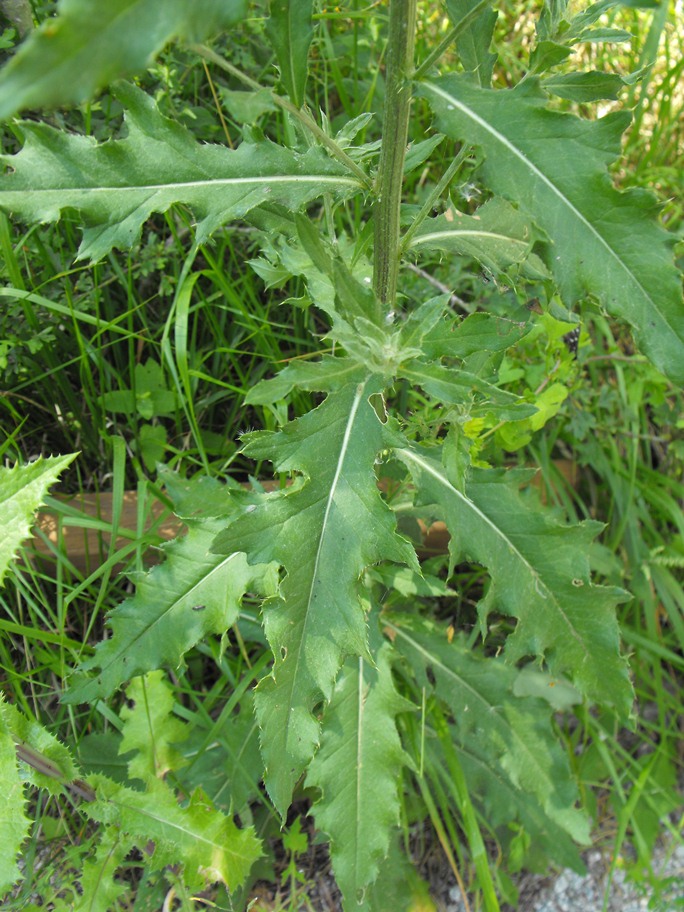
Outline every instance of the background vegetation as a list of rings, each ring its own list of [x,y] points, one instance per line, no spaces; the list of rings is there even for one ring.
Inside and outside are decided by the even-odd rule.
[[[238,455],[238,437],[249,428],[273,429],[311,408],[311,394],[296,392],[287,406],[243,405],[245,393],[284,364],[320,353],[315,344],[326,328],[312,309],[301,306],[306,289],[256,252],[255,229],[239,225],[221,229],[195,262],[194,297],[169,308],[191,249],[190,213],[178,206],[148,221],[141,244],[127,255],[114,251],[95,267],[74,262],[80,238],[76,223],[25,228],[0,215],[1,278],[0,301],[0,451],[6,465],[48,454],[81,452],[62,478],[60,494],[114,492],[112,519],[94,519],[76,500],[48,499],[57,534],[36,530],[44,549],[40,557],[28,546],[0,592],[0,664],[5,697],[72,747],[82,761],[121,724],[111,707],[100,701],[85,712],[59,702],[62,678],[102,636],[104,616],[132,591],[129,576],[149,565],[166,514],[151,511],[156,502],[169,505],[158,463],[188,478],[199,472],[245,482],[255,467]],[[513,390],[541,390],[552,373],[570,384],[571,392],[551,421],[528,441],[503,442],[492,427],[480,440],[483,460],[541,466],[542,494],[564,518],[597,518],[608,525],[590,560],[603,581],[627,588],[635,596],[618,609],[640,708],[635,730],[622,729],[608,710],[597,714],[577,707],[558,715],[559,728],[586,806],[595,818],[594,843],[658,894],[669,889],[650,866],[654,841],[664,830],[681,839],[682,738],[681,689],[684,666],[684,396],[633,349],[622,328],[599,311],[586,313],[575,362],[554,320],[542,321],[503,366]],[[647,76],[624,87],[635,112],[617,179],[621,185],[653,186],[662,200],[661,220],[684,241],[682,169],[684,117],[682,8],[678,2],[646,10],[624,7],[606,12],[606,27],[628,30],[631,40],[581,47],[598,67],[626,76],[644,70]],[[382,110],[383,7],[350,0],[319,14],[310,93],[334,131],[351,117]],[[176,47],[164,53],[140,83],[201,140],[239,142],[242,130],[238,86],[211,64]],[[26,881],[2,906],[10,910],[44,907],[69,886],[72,871],[88,853],[92,833],[63,795],[37,798],[36,823],[25,851]],[[265,652],[246,651],[236,628],[227,643],[211,639],[196,648],[172,683],[174,715],[200,731],[223,711],[227,684],[257,678],[265,666]],[[448,781],[427,778],[420,808],[404,808],[406,836],[420,860],[422,840],[414,821],[430,819],[452,865],[471,894],[483,888],[464,822],[451,809]],[[283,836],[266,797],[254,816],[259,834],[271,838],[276,854],[255,873],[282,884],[283,907],[304,908],[307,885],[297,872],[297,860],[307,853],[304,795]],[[450,291],[463,314],[504,305],[506,292],[482,274],[445,257],[402,274],[403,290],[431,286]],[[502,86],[521,76],[539,4],[519,1],[503,8],[497,26],[507,51],[496,62],[495,81]],[[447,579],[445,559],[436,555],[425,565],[444,588],[437,607],[460,628],[474,627],[479,572],[463,566]],[[52,123],[103,139],[119,132],[122,107],[105,92],[94,103],[51,115]],[[266,85],[273,79],[273,61],[261,39],[265,12],[255,2],[248,29],[229,56]],[[155,909],[174,888],[180,905],[191,907],[182,885],[150,875],[131,858],[130,879]],[[439,432],[440,416],[414,389],[402,388],[396,394],[409,426]],[[500,895],[514,899],[511,877],[525,853],[525,832],[516,833],[505,859],[491,859]],[[446,27],[438,4],[421,3],[418,59],[425,58]],[[102,533],[101,553],[84,567],[74,564],[63,540],[91,528]],[[448,162],[437,151],[435,172],[415,170],[409,191],[417,207]],[[137,491],[135,525],[121,525],[122,492]],[[277,137],[285,123],[265,105],[262,129]],[[418,109],[412,141],[422,141],[430,125],[429,111]],[[477,200],[480,189],[466,178],[456,190],[464,200]],[[18,36],[8,21],[0,46],[10,56]],[[361,128],[367,143],[379,140],[378,118]],[[17,138],[8,126],[2,136],[3,152],[17,151]],[[38,22],[53,13],[54,3],[32,3]],[[579,106],[585,117],[605,113],[608,103]],[[569,478],[558,470],[558,459],[573,465]]]

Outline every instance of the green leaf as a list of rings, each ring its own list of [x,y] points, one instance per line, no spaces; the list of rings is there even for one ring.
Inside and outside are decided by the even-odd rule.
[[[572,778],[567,756],[554,733],[551,708],[534,697],[514,696],[513,689],[519,671],[499,659],[481,657],[457,638],[448,643],[445,633],[429,621],[406,615],[392,616],[388,623],[397,650],[410,664],[419,686],[435,693],[448,707],[455,721],[456,743],[472,757],[477,758],[491,771],[488,777],[475,772],[474,781],[469,781],[469,792],[491,806],[500,792],[496,780],[504,780],[507,790],[521,793],[522,801],[508,802],[497,813],[495,822],[511,822],[515,816],[515,804],[526,803],[541,811],[531,837],[548,841],[546,851],[558,859],[559,852],[549,834],[560,835],[562,858],[572,857],[576,865],[579,860],[569,839],[586,844],[590,843],[589,822],[585,814],[576,808],[578,790]]]
[[[253,707],[252,692],[248,691],[240,700],[240,710],[238,715],[232,713],[226,718],[221,717],[210,729],[195,728],[189,740],[185,741],[182,746],[183,753],[190,766],[179,771],[177,775],[184,791],[188,793],[199,787],[208,794],[215,806],[222,810],[242,813],[259,795],[263,769],[258,736],[259,730]]]
[[[464,359],[473,354],[480,352],[499,352],[504,351],[519,342],[532,328],[529,311],[522,310],[507,317],[486,313],[475,313],[459,321],[450,316],[436,324],[426,335],[422,347],[425,356],[434,359],[442,357]]]
[[[227,493],[215,482],[220,502],[214,507],[225,515],[205,519],[187,518],[188,534],[163,547],[168,559],[141,577],[135,594],[111,612],[108,622],[113,636],[97,645],[93,656],[79,666],[69,689],[62,699],[66,702],[91,702],[108,695],[131,677],[168,665],[178,667],[185,653],[208,634],[223,634],[238,618],[241,598],[247,590],[270,593],[276,584],[275,567],[249,565],[242,553],[223,556],[212,553],[210,548],[217,533],[226,526],[229,512],[220,501]],[[203,493],[211,509],[211,492],[205,484]],[[86,675],[92,669],[99,669],[97,676]],[[237,510],[240,506],[236,500],[231,509]]]
[[[528,218],[503,200],[496,199],[483,204],[472,217],[450,207],[443,215],[426,220],[410,241],[410,249],[438,250],[475,259],[495,275],[503,274],[509,266],[523,262],[529,254],[537,237]]]
[[[0,718],[2,725],[12,736],[22,761],[22,774],[24,781],[45,789],[52,795],[62,795],[64,785],[76,779],[79,772],[68,748],[45,728],[37,722],[28,718],[13,705],[0,700]]]
[[[294,104],[299,108],[304,104],[308,67],[308,54],[313,34],[312,20],[313,0],[270,0],[269,9],[270,15],[266,22],[265,31],[268,38],[275,51],[280,71],[280,78],[287,93]]]
[[[61,0],[56,17],[49,18],[30,37],[0,74],[0,119],[5,119],[26,108],[55,107],[88,101],[96,91],[114,80],[143,71],[170,40],[184,37],[197,41],[238,21],[245,14],[246,0],[89,0]]]
[[[498,13],[490,8],[485,8],[457,39],[456,46],[460,62],[472,80],[484,88],[491,84],[493,68],[498,56],[489,51],[497,19]],[[455,26],[469,13],[473,5],[471,0],[447,0],[447,11]]]
[[[120,909],[119,900],[124,892],[128,892],[129,886],[114,877],[132,848],[131,840],[123,837],[116,827],[111,827],[104,830],[98,843],[93,857],[87,857],[84,862],[81,880],[82,894],[73,907],[73,912],[109,912]]]
[[[211,883],[222,882],[232,891],[244,882],[252,865],[262,855],[261,844],[251,828],[238,829],[231,818],[215,810],[199,790],[193,794],[188,805],[181,808],[174,792],[157,779],[145,792],[138,792],[98,775],[93,775],[87,780],[96,790],[98,800],[84,805],[84,810],[95,820],[118,828],[143,850],[151,840],[154,844],[154,852],[145,858],[151,870],[160,870],[169,865],[182,866],[186,880],[192,890]]]
[[[0,713],[0,794],[2,794],[3,810],[0,820],[0,836],[3,848],[0,858],[0,891],[5,892],[21,875],[15,859],[28,832],[30,822],[24,813],[25,800],[24,795],[24,783],[19,775],[14,738],[5,721],[2,713]],[[0,706],[4,705],[4,698],[0,691]]]
[[[473,402],[475,392],[484,393],[487,403],[499,405],[519,406],[521,418],[536,411],[535,406],[529,406],[516,395],[495,386],[466,371],[415,359],[403,365],[399,370],[399,374],[424,389],[431,395],[447,405]]]
[[[255,123],[263,114],[278,110],[277,106],[273,99],[273,95],[270,89],[261,89],[257,91],[238,91],[230,90],[223,86],[219,86],[218,90],[222,100],[235,120],[241,123]]]
[[[329,699],[337,673],[347,655],[367,655],[365,615],[356,589],[364,568],[383,558],[418,567],[412,547],[395,533],[395,519],[378,492],[374,470],[375,457],[384,446],[382,425],[368,398],[380,388],[379,382],[359,372],[359,379],[330,394],[321,406],[274,434],[262,432],[252,436],[244,452],[255,459],[270,459],[278,472],[302,472],[305,481],[286,491],[273,494],[218,536],[214,548],[226,555],[239,548],[253,561],[275,561],[287,571],[278,598],[264,605],[264,627],[275,658],[272,674],[259,683],[256,698],[267,787],[281,816],[285,816],[294,785],[309,762],[318,743],[319,723],[312,711],[321,698]]]
[[[261,381],[249,390],[245,398],[245,403],[257,405],[270,404],[287,397],[294,388],[312,391],[324,391],[329,392],[345,385],[358,370],[358,363],[348,358],[341,358],[326,355],[316,362],[294,361],[281,371],[272,379]]]
[[[78,454],[65,455],[67,456],[41,458],[22,466],[18,464],[11,468],[0,466],[0,506],[2,517],[0,524],[0,585],[8,567],[22,541],[29,536],[34,514],[43,501],[50,486],[55,483],[59,475]]]
[[[393,829],[399,822],[398,787],[402,765],[408,760],[402,749],[394,719],[397,713],[415,709],[413,705],[399,696],[394,687],[389,657],[391,646],[385,642],[374,655],[375,666],[360,657],[347,660],[338,678],[332,698],[324,717],[321,745],[307,772],[306,785],[318,787],[323,794],[313,809],[317,825],[330,835],[333,870],[347,907],[352,908],[377,876],[380,864],[387,854]]]
[[[119,82],[115,93],[126,109],[127,138],[98,144],[92,137],[70,135],[41,124],[21,123],[26,143],[17,155],[0,157],[13,171],[0,178],[0,207],[29,222],[55,221],[64,209],[75,208],[86,226],[78,257],[99,260],[114,247],[127,248],[136,243],[142,224],[154,212],[164,212],[175,202],[189,205],[198,219],[196,242],[203,243],[216,228],[266,202],[280,202],[295,209],[323,193],[348,193],[360,187],[357,179],[315,147],[301,155],[264,140],[257,145],[244,143],[235,150],[196,141],[184,127],[161,115],[152,99],[133,85]]]
[[[615,74],[604,73],[597,71],[556,74],[544,79],[541,84],[546,92],[578,103],[584,103],[607,99],[617,99],[620,91],[625,85],[624,79]]]
[[[515,474],[497,470],[474,470],[462,493],[450,482],[434,451],[417,448],[398,449],[397,455],[406,463],[416,483],[421,503],[437,505],[451,535],[450,550],[453,563],[462,555],[489,568],[492,583],[479,609],[482,624],[492,608],[518,619],[515,630],[507,639],[504,655],[512,663],[530,655],[544,658],[553,675],[567,674],[584,695],[600,703],[614,705],[622,717],[628,717],[633,699],[626,662],[619,654],[619,634],[614,605],[625,597],[621,590],[591,585],[586,549],[602,526],[590,521],[573,526],[564,525],[519,496]]]
[[[684,382],[684,316],[680,278],[672,259],[673,238],[654,221],[657,210],[654,196],[642,190],[618,191],[611,185],[606,167],[619,155],[621,134],[628,122],[628,114],[620,113],[592,122],[545,109],[537,80],[531,78],[513,90],[480,90],[462,77],[450,76],[419,86],[419,94],[425,96],[438,115],[439,128],[452,138],[479,145],[485,153],[483,176],[491,189],[524,207],[553,241],[550,263],[565,301],[569,304],[591,295],[612,314],[623,318],[632,326],[637,344],[656,366],[678,384]]]
[[[126,689],[126,696],[133,706],[124,705],[119,713],[123,723],[122,732],[123,736],[119,748],[119,754],[135,751],[135,756],[130,759],[128,765],[129,777],[140,779],[147,783],[155,778],[163,778],[168,771],[177,769],[185,762],[178,750],[172,745],[187,738],[187,726],[172,715],[174,696],[166,681],[164,672],[157,670],[140,677],[134,678]]]

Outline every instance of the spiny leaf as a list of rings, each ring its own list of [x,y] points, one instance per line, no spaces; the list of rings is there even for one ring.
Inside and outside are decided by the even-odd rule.
[[[437,114],[439,128],[450,137],[480,146],[486,153],[482,173],[491,189],[524,207],[553,241],[550,263],[564,299],[569,303],[592,296],[612,314],[624,319],[632,326],[637,344],[659,369],[677,383],[684,383],[684,311],[680,279],[671,257],[674,238],[656,224],[656,198],[642,190],[617,191],[611,184],[606,167],[620,154],[620,138],[630,119],[626,111],[591,122],[545,109],[537,78],[530,78],[514,90],[481,90],[462,77],[450,76],[420,85],[418,93],[426,97]]]
[[[0,522],[0,585],[10,563],[22,541],[28,537],[35,512],[43,501],[50,485],[55,483],[59,475],[77,455],[72,454],[67,456],[41,458],[22,466],[18,464],[11,468],[0,466],[0,506],[2,513],[2,522]]]
[[[621,590],[591,585],[586,549],[601,527],[593,521],[567,527],[551,518],[548,513],[529,505],[519,496],[514,474],[496,470],[475,470],[462,493],[451,483],[434,450],[414,447],[397,450],[397,455],[407,464],[418,489],[420,502],[438,506],[452,536],[450,546],[453,562],[463,555],[487,567],[493,582],[479,609],[482,624],[492,608],[519,619],[515,630],[508,638],[504,655],[513,663],[526,656],[543,656],[553,674],[569,674],[578,688],[590,699],[615,706],[623,718],[629,714],[632,700],[626,661],[619,655],[619,634],[614,605],[625,597]]]
[[[37,758],[34,764],[24,764],[23,780],[48,790],[50,794],[57,795],[62,794],[64,784],[77,778],[79,772],[68,748],[45,728],[37,722],[28,718],[13,705],[0,700],[0,717],[2,724],[11,734],[16,744],[22,747],[26,755]]]
[[[276,584],[275,567],[249,565],[244,555],[239,553],[223,556],[210,553],[210,547],[217,533],[225,527],[226,518],[213,517],[203,521],[187,519],[188,533],[165,546],[167,560],[151,570],[141,578],[135,594],[116,608],[108,617],[113,636],[97,645],[95,655],[79,666],[70,688],[63,697],[64,702],[90,702],[108,695],[131,677],[167,665],[178,666],[184,654],[209,633],[222,634],[237,620],[242,596],[251,588],[268,594]],[[100,669],[96,677],[84,674],[94,669]]]
[[[142,71],[168,42],[179,37],[199,40],[238,21],[245,14],[246,0],[98,0],[61,0],[56,17],[50,18],[30,37],[0,74],[0,119],[5,119],[26,108],[51,107],[86,102],[98,90],[113,80]]]
[[[436,695],[446,703],[454,717],[458,743],[476,756],[486,757],[498,776],[508,780],[513,789],[522,791],[559,828],[576,841],[589,843],[589,825],[586,816],[574,807],[578,796],[566,757],[553,731],[550,708],[535,698],[514,696],[512,691],[518,674],[516,669],[497,659],[479,657],[457,638],[449,644],[444,633],[430,622],[407,615],[393,617],[388,623],[398,651],[407,658],[420,685],[430,690],[432,679]],[[473,795],[479,790],[471,787]]]
[[[1,712],[0,714],[0,794],[2,795],[3,811],[0,817],[0,836],[3,848],[0,858],[0,891],[4,892],[19,878],[20,872],[16,862],[16,858],[22,844],[28,833],[30,822],[24,813],[25,800],[24,793],[24,783],[18,772],[15,742]],[[0,692],[0,705],[5,703]]]
[[[135,755],[128,763],[129,777],[141,779],[146,783],[155,778],[162,778],[170,770],[175,770],[185,762],[174,745],[187,737],[187,726],[172,714],[174,697],[162,671],[156,670],[143,676],[134,678],[126,689],[126,696],[133,706],[124,705],[119,713],[123,723],[122,738],[119,748],[120,755],[135,750]]]
[[[276,53],[279,67],[281,81],[292,101],[298,108],[304,103],[308,68],[308,53],[313,35],[312,18],[313,0],[270,0],[269,9],[270,15],[266,23],[265,32]]]
[[[411,240],[410,249],[438,250],[473,258],[496,275],[504,273],[509,266],[523,262],[531,251],[537,233],[533,229],[528,218],[503,200],[491,200],[479,208],[471,217],[451,207],[442,215],[426,220]]]
[[[161,115],[152,99],[133,85],[119,82],[114,93],[126,108],[127,138],[99,144],[91,137],[70,135],[41,124],[21,123],[26,143],[17,155],[0,157],[13,171],[0,178],[0,207],[29,222],[57,220],[64,209],[77,209],[86,226],[78,257],[99,260],[114,247],[128,248],[136,242],[143,223],[153,212],[164,212],[175,202],[189,205],[198,219],[196,241],[203,244],[214,230],[231,218],[240,217],[266,201],[283,203],[295,209],[323,193],[348,193],[360,187],[358,181],[316,147],[301,155],[265,140],[255,144],[244,143],[235,150],[198,142],[183,126]]]
[[[276,377],[258,383],[248,391],[244,401],[248,404],[269,404],[285,398],[294,388],[328,392],[346,385],[349,380],[358,370],[358,363],[352,359],[326,356],[315,362],[294,361],[278,373]]]
[[[394,719],[397,713],[414,709],[413,705],[399,696],[393,685],[389,654],[392,648],[385,642],[374,655],[375,667],[361,657],[347,660],[337,680],[331,701],[325,713],[320,748],[307,772],[306,785],[320,788],[322,795],[314,810],[317,825],[330,835],[332,861],[336,879],[345,899],[345,907],[353,908],[368,886],[377,876],[380,864],[388,852],[391,832],[399,820],[399,802],[397,789],[401,767],[408,760],[401,746]]]
[[[487,403],[494,405],[505,405],[519,409],[519,417],[534,413],[536,409],[523,401],[519,396],[499,388],[469,372],[445,367],[435,363],[414,359],[400,367],[399,374],[425,389],[429,394],[446,404],[453,404],[470,402],[476,393],[484,394]]]
[[[422,344],[423,353],[428,358],[435,359],[444,357],[452,359],[464,359],[477,352],[497,352],[504,351],[518,342],[530,331],[532,325],[529,319],[529,311],[521,310],[506,317],[487,313],[479,313],[471,314],[461,321],[448,317],[442,320],[427,333]]]
[[[73,912],[112,912],[121,908],[118,902],[123,893],[130,889],[125,882],[113,879],[133,846],[131,840],[123,837],[118,828],[111,827],[103,830],[93,857],[85,858],[81,880],[82,894],[73,907]]]
[[[214,549],[227,554],[240,547],[254,561],[277,561],[287,571],[278,600],[265,603],[264,626],[276,660],[271,674],[257,688],[256,705],[261,729],[267,788],[280,814],[285,815],[294,786],[313,754],[318,741],[319,723],[311,712],[321,697],[328,699],[338,672],[346,655],[367,655],[365,617],[356,589],[364,568],[381,558],[418,565],[412,547],[396,535],[394,518],[379,496],[374,470],[375,455],[383,448],[382,426],[368,398],[379,389],[379,382],[360,373],[358,380],[330,394],[321,406],[274,434],[264,432],[253,435],[244,452],[251,457],[271,460],[278,472],[301,471],[306,480],[293,489],[273,495],[218,536]]]
[[[169,865],[182,866],[188,884],[192,890],[220,881],[233,891],[244,882],[252,865],[262,855],[261,844],[251,828],[238,829],[232,819],[213,808],[199,790],[193,794],[188,805],[181,808],[174,792],[158,779],[152,783],[146,792],[138,792],[98,775],[93,775],[87,780],[96,790],[98,800],[84,805],[84,810],[95,820],[118,828],[144,849],[151,840],[154,844],[154,853],[146,859],[151,870],[160,870]]]

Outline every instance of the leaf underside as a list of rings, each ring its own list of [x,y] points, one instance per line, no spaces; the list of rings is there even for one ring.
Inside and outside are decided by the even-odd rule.
[[[485,153],[482,174],[490,189],[523,207],[552,240],[550,264],[564,300],[571,305],[584,298],[593,298],[613,315],[625,319],[633,329],[637,344],[658,369],[680,384],[684,382],[684,309],[679,274],[673,263],[673,237],[656,224],[656,199],[644,190],[617,191],[612,185],[606,168],[620,153],[620,138],[630,119],[625,111],[592,122],[545,109],[545,97],[534,77],[512,90],[480,89],[464,77],[452,75],[421,84],[416,91],[427,99],[436,114],[439,129],[452,138],[480,146]]]

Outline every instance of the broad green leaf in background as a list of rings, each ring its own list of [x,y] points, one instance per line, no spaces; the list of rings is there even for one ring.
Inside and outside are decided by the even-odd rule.
[[[2,795],[2,814],[0,814],[0,837],[3,849],[0,855],[0,893],[9,888],[20,877],[20,871],[16,863],[16,858],[22,844],[28,833],[30,822],[24,813],[25,800],[24,791],[24,782],[18,773],[15,741],[2,713],[0,713],[0,795]],[[0,692],[0,705],[4,704],[4,699]]]
[[[2,517],[0,524],[0,585],[8,566],[21,542],[28,537],[35,512],[43,501],[50,485],[56,482],[59,475],[75,457],[76,453],[64,456],[41,458],[22,466],[18,464],[11,468],[0,466],[0,513]]]
[[[270,0],[269,9],[270,15],[266,22],[265,32],[276,54],[282,84],[293,103],[300,108],[304,102],[308,68],[308,54],[313,34],[312,20],[313,0]]]
[[[489,568],[491,586],[478,608],[483,625],[491,608],[519,619],[514,632],[508,637],[504,654],[513,663],[527,656],[543,657],[553,675],[567,674],[586,697],[606,705],[614,705],[623,719],[629,715],[633,699],[625,660],[620,656],[618,628],[614,605],[625,597],[623,591],[591,584],[586,549],[601,527],[597,522],[586,522],[572,526],[563,525],[522,498],[517,490],[515,473],[498,470],[474,470],[462,493],[450,481],[433,448],[407,447],[396,452],[411,471],[419,493],[419,503],[437,505],[451,535],[450,549],[453,562],[464,556]]]
[[[457,39],[456,44],[459,60],[468,76],[480,86],[487,87],[491,84],[493,68],[498,56],[490,51],[498,13],[486,6]],[[473,5],[472,0],[447,0],[447,11],[455,26],[469,13]]]
[[[503,274],[509,266],[523,262],[530,252],[538,234],[533,229],[528,218],[504,200],[496,199],[483,204],[471,217],[451,207],[443,214],[425,221],[411,239],[409,249],[436,250],[473,258],[495,275]]]
[[[427,98],[437,115],[438,128],[452,138],[479,146],[484,150],[483,177],[492,190],[524,207],[551,239],[550,264],[563,297],[569,305],[589,297],[632,326],[637,344],[658,368],[678,384],[684,382],[684,315],[680,277],[671,256],[674,239],[656,223],[657,204],[652,194],[642,190],[617,191],[612,185],[606,168],[620,153],[620,138],[630,119],[625,111],[592,122],[544,109],[545,98],[535,77],[510,90],[479,89],[462,76],[449,76],[418,85],[418,94]]]
[[[399,821],[398,783],[402,766],[408,759],[402,749],[394,719],[398,712],[416,709],[394,689],[389,658],[391,647],[386,642],[374,655],[374,666],[361,656],[348,659],[338,677],[331,701],[325,713],[320,747],[307,773],[306,784],[321,789],[321,801],[313,808],[317,826],[330,836],[333,869],[348,908],[352,908],[368,886],[377,876],[380,864],[388,852],[391,834]]]
[[[419,685],[431,690],[447,705],[454,719],[458,744],[472,756],[482,758],[494,772],[493,778],[507,780],[507,789],[524,793],[529,803],[535,805],[546,819],[540,832],[532,834],[538,838],[544,836],[544,827],[553,832],[560,830],[562,834],[562,861],[567,862],[571,856],[576,865],[580,864],[572,840],[585,844],[589,842],[589,822],[585,814],[575,807],[579,792],[572,778],[567,758],[553,730],[552,709],[535,698],[514,696],[512,692],[519,671],[500,659],[480,657],[458,639],[448,642],[444,632],[431,622],[411,615],[396,615],[387,622],[393,634],[396,648],[410,663]],[[489,781],[478,774],[477,782],[469,783],[469,791],[474,795],[483,794],[486,805],[496,804],[497,787],[488,794]],[[506,801],[503,818],[508,824],[514,817],[513,807]],[[558,848],[551,843],[545,850],[558,859]]]
[[[246,0],[99,0],[61,0],[56,17],[47,19],[30,37],[0,74],[0,119],[5,119],[24,109],[54,107],[85,102],[111,81],[143,71],[170,40],[181,38],[197,41],[238,21],[246,12]]]
[[[135,752],[128,765],[129,776],[147,782],[155,778],[163,778],[169,770],[177,770],[184,762],[180,753],[173,745],[187,738],[187,725],[173,715],[174,697],[163,670],[156,670],[134,678],[126,689],[126,698],[133,704],[121,706],[120,717],[123,723],[119,753]]]
[[[100,775],[93,775],[87,780],[96,790],[98,800],[84,805],[84,809],[94,820],[115,826],[143,850],[151,840],[154,844],[154,852],[145,858],[151,870],[160,870],[169,865],[182,866],[186,881],[191,889],[198,889],[211,883],[222,882],[232,891],[244,882],[252,865],[262,854],[261,845],[252,827],[238,829],[231,818],[216,810],[198,789],[185,807],[180,807],[176,794],[159,779],[149,785],[147,792],[139,792],[113,782]]]
[[[251,566],[241,552],[225,556],[210,553],[210,547],[217,533],[226,526],[227,518],[213,517],[205,520],[187,518],[188,533],[165,546],[166,561],[140,578],[135,595],[123,602],[108,616],[112,635],[98,645],[93,656],[80,665],[63,700],[67,702],[91,702],[107,695],[133,676],[169,665],[177,667],[188,650],[209,633],[222,635],[238,618],[241,598],[248,589],[266,594],[273,591],[276,583],[275,568],[263,565]],[[97,668],[97,675],[85,674]]]
[[[285,816],[295,784],[314,753],[319,738],[319,723],[312,711],[321,698],[329,699],[337,673],[347,655],[367,655],[365,614],[356,589],[364,568],[383,558],[417,567],[414,549],[396,534],[394,517],[378,493],[374,468],[375,457],[383,447],[382,425],[368,398],[379,390],[379,383],[359,369],[359,379],[330,394],[321,406],[275,433],[255,433],[244,450],[248,457],[271,460],[277,472],[302,472],[305,481],[284,492],[274,494],[219,535],[213,548],[224,554],[243,549],[251,561],[277,561],[286,571],[278,599],[264,604],[264,627],[275,658],[272,674],[259,683],[256,698],[267,787],[279,814]]]
[[[165,212],[174,202],[190,205],[198,221],[196,239],[201,244],[226,220],[242,216],[263,202],[279,202],[295,209],[324,193],[347,194],[360,188],[358,180],[316,147],[300,155],[265,140],[256,145],[244,143],[235,150],[196,141],[184,127],[161,115],[152,99],[132,84],[118,83],[115,92],[126,108],[127,138],[98,144],[90,137],[70,135],[41,124],[21,122],[26,144],[17,155],[0,157],[13,171],[0,178],[0,207],[29,222],[56,221],[65,208],[77,209],[86,227],[78,259],[99,260],[114,247],[126,249],[136,242],[143,223],[153,212]]]

